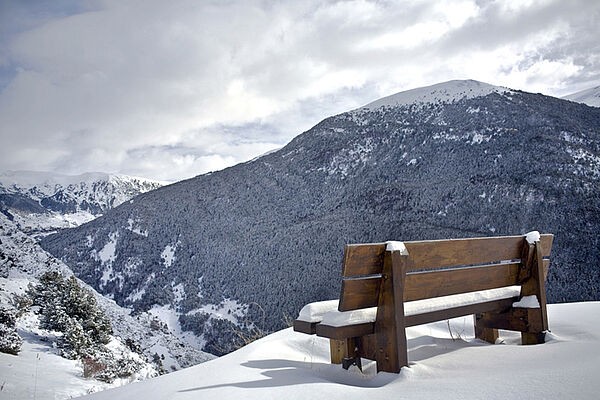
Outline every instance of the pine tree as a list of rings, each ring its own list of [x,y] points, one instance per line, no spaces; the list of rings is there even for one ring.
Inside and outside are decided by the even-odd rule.
[[[3,307],[0,307],[0,352],[17,355],[20,350],[23,341],[19,336],[16,330],[16,315],[13,311]]]

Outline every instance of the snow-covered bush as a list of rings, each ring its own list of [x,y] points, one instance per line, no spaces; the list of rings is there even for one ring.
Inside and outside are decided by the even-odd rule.
[[[84,372],[84,377],[89,378],[94,378],[105,382],[112,383],[115,379],[128,377],[136,373],[147,365],[137,354],[121,352],[117,357],[115,353],[103,346],[87,350],[81,358]]]
[[[0,352],[17,355],[20,350],[23,341],[17,333],[15,325],[17,319],[14,311],[0,306]]]
[[[116,379],[128,377],[148,366],[143,357],[132,349],[142,352],[140,348],[130,339],[123,345],[111,336],[113,332],[110,322],[104,311],[98,304],[92,292],[80,286],[75,277],[66,278],[57,271],[49,271],[40,276],[38,284],[30,286],[28,294],[31,299],[32,305],[37,307],[40,318],[40,327],[61,333],[57,336],[56,344],[60,351],[62,356],[71,359],[80,359],[83,365],[84,377],[93,378],[110,383]]]
[[[41,328],[58,331],[64,334],[57,343],[65,357],[73,359],[80,357],[89,349],[109,342],[112,329],[110,322],[104,312],[98,305],[92,293],[79,285],[75,277],[65,278],[59,273],[55,271],[43,273],[39,280],[39,284],[31,287],[29,291],[34,306],[38,306],[41,319]]]
[[[16,317],[19,318],[24,314],[30,310],[32,303],[31,297],[26,294],[21,295],[15,294],[12,299],[12,304],[15,309]]]

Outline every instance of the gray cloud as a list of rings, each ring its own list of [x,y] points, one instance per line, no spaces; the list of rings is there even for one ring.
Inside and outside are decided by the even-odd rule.
[[[599,67],[600,3],[593,1],[456,1],[445,3],[433,1],[406,2],[378,1],[181,1],[176,2],[107,0],[82,2],[62,1],[49,6],[34,2],[8,6],[2,1],[0,52],[0,169],[38,169],[69,173],[98,170],[165,179],[181,179],[246,160],[285,143],[327,116],[351,109],[397,91],[453,79],[471,78],[525,90],[560,95],[600,83]]]

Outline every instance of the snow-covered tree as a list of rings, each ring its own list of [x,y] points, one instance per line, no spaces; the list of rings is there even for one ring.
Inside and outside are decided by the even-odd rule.
[[[84,354],[86,350],[92,347],[109,343],[112,330],[110,322],[104,312],[98,305],[92,293],[79,285],[75,276],[65,279],[59,272],[51,271],[43,274],[39,279],[39,284],[31,287],[29,292],[34,306],[39,306],[42,328],[63,332],[63,336],[57,343],[66,357],[74,359]]]
[[[2,352],[17,355],[20,350],[23,341],[17,333],[15,325],[16,321],[16,316],[14,311],[0,306],[0,352]]]

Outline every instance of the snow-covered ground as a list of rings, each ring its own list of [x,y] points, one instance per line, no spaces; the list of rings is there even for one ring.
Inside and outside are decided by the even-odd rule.
[[[600,302],[554,304],[547,306],[551,331],[547,336],[547,344],[521,347],[519,333],[501,331],[502,344],[491,345],[473,338],[472,317],[452,319],[449,327],[445,321],[407,329],[410,367],[402,369],[401,374],[375,373],[373,362],[366,365],[364,375],[356,369],[348,371],[329,363],[329,345],[326,339],[294,332],[290,328],[270,335],[226,356],[164,376],[93,394],[88,398],[101,400],[136,399],[267,399],[400,399],[597,399],[600,388],[598,369],[600,365]]]
[[[596,107],[600,107],[600,86],[598,86],[583,90],[563,97],[561,98],[585,104]]]
[[[33,313],[28,313],[17,323],[17,331],[24,342],[18,356],[0,353],[0,379],[2,387],[0,394],[0,399],[67,399],[119,386],[157,374],[154,368],[148,365],[139,372],[127,378],[120,378],[109,384],[95,379],[83,379],[83,367],[80,361],[63,358],[58,353],[58,349],[54,348],[48,338],[52,333],[39,328],[39,322]],[[132,353],[114,338],[109,345],[116,352]]]

